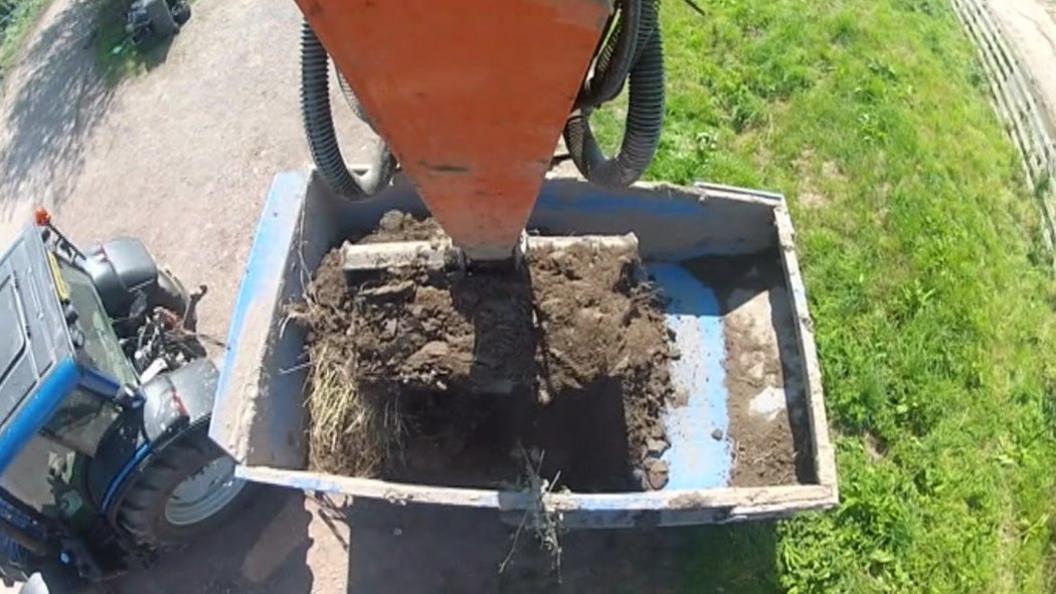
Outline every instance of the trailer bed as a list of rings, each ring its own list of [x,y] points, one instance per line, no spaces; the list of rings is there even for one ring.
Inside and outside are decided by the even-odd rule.
[[[671,446],[663,456],[670,469],[670,481],[661,491],[616,493],[551,493],[544,498],[547,509],[562,511],[568,525],[594,527],[715,523],[780,516],[834,506],[838,499],[834,456],[829,438],[815,345],[786,205],[780,195],[702,184],[689,188],[654,184],[614,192],[571,179],[548,179],[530,223],[530,229],[547,235],[637,234],[647,271],[667,297],[666,318],[682,356],[672,364],[672,376],[684,400],[666,412],[665,423]],[[341,493],[393,502],[488,508],[515,513],[538,504],[535,494],[331,475],[306,469],[305,354],[303,330],[287,322],[287,306],[300,298],[311,274],[325,253],[346,239],[369,233],[388,210],[427,214],[412,187],[400,183],[373,199],[354,203],[335,197],[314,174],[293,172],[277,175],[266,203],[237,302],[214,410],[210,436],[239,461],[238,475],[249,480],[310,491]]]

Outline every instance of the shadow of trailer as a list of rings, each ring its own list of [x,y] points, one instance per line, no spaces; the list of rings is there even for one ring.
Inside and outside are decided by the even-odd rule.
[[[658,491],[610,493],[553,492],[542,497],[546,510],[561,512],[569,527],[667,526],[733,522],[787,516],[797,512],[830,508],[839,502],[835,463],[826,417],[812,324],[794,247],[793,230],[784,199],[780,195],[706,184],[684,187],[645,184],[618,191],[603,189],[574,179],[547,179],[528,227],[545,235],[637,235],[647,272],[666,296],[666,318],[681,356],[672,363],[672,378],[685,399],[664,413],[670,448],[662,455],[670,470],[668,485]],[[426,504],[498,510],[508,519],[539,505],[536,493],[488,488],[464,488],[320,473],[308,468],[305,395],[306,371],[305,332],[285,316],[290,303],[300,300],[313,271],[329,250],[375,229],[384,213],[396,209],[422,217],[428,214],[411,186],[401,183],[368,200],[352,203],[335,196],[313,173],[290,172],[276,176],[265,205],[236,304],[209,435],[238,461],[237,474],[248,480],[309,491],[344,494],[401,504]]]

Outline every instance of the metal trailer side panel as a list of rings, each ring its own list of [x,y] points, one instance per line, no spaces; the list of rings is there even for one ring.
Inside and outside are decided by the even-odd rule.
[[[352,203],[336,198],[310,174],[288,173],[276,177],[259,227],[236,308],[214,410],[211,437],[239,461],[238,475],[251,480],[306,490],[337,492],[401,503],[418,502],[512,510],[527,506],[525,494],[392,483],[384,481],[306,472],[303,333],[286,319],[286,303],[302,294],[310,274],[327,251],[344,240],[370,232],[387,210],[398,209],[419,216],[427,213],[411,187],[402,182],[370,200]],[[805,387],[816,483],[755,489],[724,487],[608,495],[554,494],[547,500],[581,525],[677,524],[710,523],[779,516],[804,510],[829,508],[837,502],[834,454],[829,440],[816,353],[804,289],[795,257],[790,221],[781,196],[713,185],[682,188],[665,185],[644,185],[613,192],[566,178],[546,181],[530,226],[557,235],[636,233],[646,260],[675,260],[707,255],[752,254],[777,248],[791,299]]]

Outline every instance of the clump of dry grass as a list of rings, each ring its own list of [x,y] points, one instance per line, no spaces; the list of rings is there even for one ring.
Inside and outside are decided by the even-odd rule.
[[[310,418],[309,433],[309,454],[311,467],[322,471],[351,476],[372,477],[380,474],[388,461],[399,448],[404,429],[398,406],[398,399],[361,393],[350,369],[355,365],[343,357],[340,351],[324,341],[311,349],[312,367],[307,405]]]
[[[399,409],[399,400],[390,394],[365,392],[357,381],[355,351],[352,345],[354,319],[351,312],[339,303],[318,297],[314,282],[306,292],[305,300],[291,309],[289,317],[306,326],[309,331],[308,351],[310,370],[308,378],[306,406],[309,418],[308,431],[310,467],[320,471],[348,476],[378,477],[400,448],[405,432],[405,424]]]
[[[564,518],[561,512],[550,507],[545,499],[559,483],[561,472],[557,473],[551,481],[541,476],[542,463],[546,453],[537,450],[527,451],[522,444],[518,454],[525,466],[525,492],[533,498],[525,511],[518,526],[513,535],[510,549],[499,567],[499,574],[503,574],[516,553],[520,537],[525,527],[530,525],[534,528],[536,540],[543,551],[549,555],[551,570],[560,584],[562,580],[561,567],[563,549],[560,542],[560,536],[564,531]]]

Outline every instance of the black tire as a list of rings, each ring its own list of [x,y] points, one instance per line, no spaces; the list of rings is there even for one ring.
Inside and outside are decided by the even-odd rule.
[[[176,3],[171,9],[174,21],[181,27],[188,22],[191,17],[191,6],[186,2],[181,1]]]
[[[252,490],[248,484],[237,495],[215,514],[197,523],[188,525],[177,525],[170,522],[166,512],[166,507],[176,487],[185,480],[200,472],[206,465],[226,455],[207,435],[208,423],[193,427],[166,447],[161,453],[151,460],[130,488],[117,513],[117,524],[128,532],[141,545],[155,549],[166,548],[185,543],[221,524],[235,510],[241,507]]]
[[[21,586],[18,594],[105,594],[105,590],[99,585],[86,582],[76,575],[68,568],[55,565],[32,575]]]

